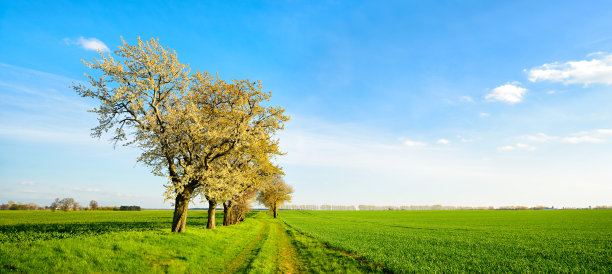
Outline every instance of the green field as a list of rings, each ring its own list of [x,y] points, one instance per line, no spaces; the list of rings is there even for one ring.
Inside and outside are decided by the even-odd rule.
[[[357,254],[372,262],[381,263],[385,268],[394,272],[570,272],[612,272],[612,210],[577,210],[573,211],[347,211],[291,211],[281,212],[284,221],[296,230],[320,240],[331,247]]]
[[[264,212],[255,212],[242,224],[210,230],[205,229],[206,211],[189,211],[187,233],[169,233],[172,211],[100,212],[0,211],[0,272],[201,272],[211,273],[340,272],[344,273],[365,272],[612,272],[612,211],[608,210],[573,211],[280,211],[280,219],[273,219]],[[222,215],[217,215],[218,222],[222,222]]]
[[[293,272],[369,272],[378,270],[367,264],[326,247],[320,242],[304,236],[289,228],[280,221],[273,219],[264,212],[252,213],[243,224],[227,227],[221,226],[222,215],[217,215],[217,229],[206,230],[206,211],[189,211],[187,233],[170,233],[172,211],[115,212],[111,211],[52,212],[46,211],[0,211],[0,273],[7,272],[47,273],[52,272],[125,272],[138,273],[161,272],[222,273],[251,272],[256,273]]]

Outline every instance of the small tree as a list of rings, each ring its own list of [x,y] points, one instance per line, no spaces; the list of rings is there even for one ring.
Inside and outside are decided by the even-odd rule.
[[[252,201],[255,199],[256,193],[254,190],[246,190],[241,196],[237,198],[232,208],[231,219],[231,224],[237,224],[245,220],[246,212],[250,210]]]
[[[78,211],[80,209],[80,205],[76,202],[75,201],[72,205],[72,210],[74,211]]]
[[[51,203],[50,208],[52,212],[55,212],[59,207],[60,203],[60,199],[58,198],[57,197],[54,201],[54,202]]]
[[[70,210],[70,209],[74,209],[75,204],[78,208],[78,205],[73,198],[65,198],[61,200],[56,199],[57,202],[58,200],[58,208],[66,212]]]
[[[99,206],[97,201],[93,200],[91,201],[90,201],[89,205],[92,211],[93,210],[97,210]]]
[[[293,192],[293,188],[285,183],[283,179],[279,176],[274,176],[272,180],[265,184],[259,193],[258,201],[265,205],[272,213],[275,219],[278,215],[278,207],[287,202],[291,201],[291,195]]]

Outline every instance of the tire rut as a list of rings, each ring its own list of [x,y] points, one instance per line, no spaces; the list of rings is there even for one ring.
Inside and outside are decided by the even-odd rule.
[[[238,256],[229,263],[223,273],[245,273],[256,257],[267,238],[270,228],[269,222],[261,222],[265,224],[260,232]]]
[[[298,273],[297,265],[296,264],[297,260],[296,255],[296,251],[291,239],[291,236],[289,235],[284,223],[278,222],[281,246],[279,257],[278,268],[277,270],[282,273]]]

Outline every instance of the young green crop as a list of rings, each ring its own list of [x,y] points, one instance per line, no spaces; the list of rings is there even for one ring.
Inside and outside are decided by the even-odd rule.
[[[578,211],[351,211],[283,211],[282,219],[294,229],[320,240],[331,247],[348,251],[375,263],[380,263],[386,268],[394,272],[606,272],[612,272],[612,211],[606,210]]]

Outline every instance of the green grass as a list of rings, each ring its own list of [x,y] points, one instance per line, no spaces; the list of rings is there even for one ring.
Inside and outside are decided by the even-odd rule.
[[[101,272],[158,273],[162,272],[251,273],[306,272],[310,273],[413,272],[612,272],[612,210],[584,210],[580,211],[368,211],[364,212],[294,211],[280,211],[280,219],[274,219],[264,212],[252,213],[243,224],[227,227],[221,226],[222,214],[217,214],[218,229],[206,230],[206,211],[189,211],[187,233],[170,233],[172,211],[103,212],[0,211],[0,273],[9,272],[46,273],[51,272]]]
[[[269,227],[269,233],[266,234],[264,243],[262,244],[257,256],[247,270],[247,272],[260,273],[294,273],[298,272],[305,273],[365,273],[382,272],[381,268],[369,263],[360,261],[355,258],[338,251],[327,248],[322,242],[302,234],[284,224],[277,219],[273,219],[268,215],[262,215],[259,219]]]
[[[229,228],[221,227],[213,231],[205,229],[206,212],[200,211],[190,212],[189,221],[186,233],[170,233],[172,211],[112,212],[22,212],[0,212],[0,272],[11,271],[38,273],[43,272],[209,272],[221,272],[231,260],[245,248],[250,238],[254,238],[262,226],[260,222],[248,220],[241,225]],[[218,215],[216,219],[220,220],[222,216]]]
[[[44,273],[68,272],[85,273],[94,272],[163,273],[209,273],[348,272],[368,272],[369,266],[339,252],[328,249],[320,242],[289,229],[283,222],[272,218],[264,212],[257,212],[249,215],[246,221],[238,225],[227,227],[221,226],[222,214],[217,214],[217,230],[206,230],[206,211],[189,211],[187,233],[170,233],[172,211],[101,212],[0,211],[0,273],[9,272]]]
[[[330,247],[347,251],[394,272],[608,272],[612,272],[612,210],[584,210],[580,211],[343,211],[280,211],[282,219],[295,230],[322,241]]]

